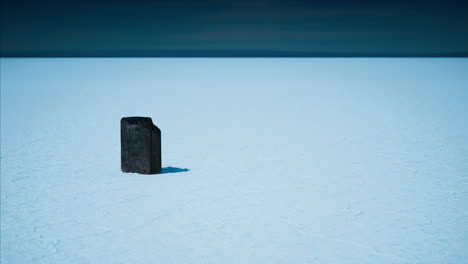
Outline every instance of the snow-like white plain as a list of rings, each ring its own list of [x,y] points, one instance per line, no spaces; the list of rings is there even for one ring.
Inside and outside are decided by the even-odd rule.
[[[110,263],[291,263],[382,264],[389,263],[460,264],[468,261],[468,59],[169,59],[3,59],[1,63],[1,263]],[[150,175],[128,174],[120,172],[120,118],[125,116],[149,116],[162,131],[163,167],[186,168],[190,171]]]

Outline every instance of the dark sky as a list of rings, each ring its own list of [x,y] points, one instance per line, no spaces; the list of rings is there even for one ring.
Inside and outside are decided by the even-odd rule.
[[[38,1],[2,0],[1,47],[2,56],[341,56],[468,56],[468,1],[377,1],[328,1],[244,0],[230,1],[216,0],[114,1],[73,1],[69,0],[55,1]]]

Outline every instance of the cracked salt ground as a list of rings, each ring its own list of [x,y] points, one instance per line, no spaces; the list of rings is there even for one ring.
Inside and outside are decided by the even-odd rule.
[[[468,94],[467,59],[1,59],[1,263],[341,263],[465,263],[468,258],[466,231],[468,151]],[[154,175],[123,174],[120,170],[119,119],[131,115],[150,116],[162,131],[163,167],[172,168],[170,173]]]

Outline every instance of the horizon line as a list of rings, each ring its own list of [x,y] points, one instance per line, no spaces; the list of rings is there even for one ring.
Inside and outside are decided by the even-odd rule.
[[[42,52],[38,51],[20,52],[0,52],[0,58],[461,58],[468,57],[468,52],[452,52],[430,53],[423,52],[419,53],[409,52],[390,53],[382,52],[311,52],[289,51],[261,50],[168,50],[162,50],[140,51],[136,50],[108,51],[97,50],[95,51],[79,51],[75,52],[71,51],[50,51]]]

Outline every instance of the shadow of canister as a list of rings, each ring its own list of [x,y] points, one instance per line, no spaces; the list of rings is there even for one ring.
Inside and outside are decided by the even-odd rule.
[[[163,169],[162,167],[160,174],[173,173],[186,172],[191,170],[186,168],[170,167],[164,167]]]

